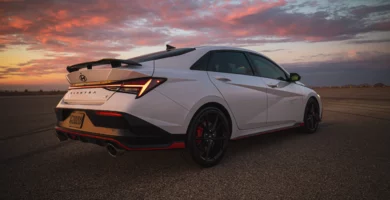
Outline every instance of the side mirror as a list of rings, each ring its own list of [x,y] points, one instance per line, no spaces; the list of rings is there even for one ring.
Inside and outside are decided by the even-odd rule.
[[[295,73],[290,73],[290,76],[289,81],[294,82],[298,81],[302,78],[301,77],[299,74]]]

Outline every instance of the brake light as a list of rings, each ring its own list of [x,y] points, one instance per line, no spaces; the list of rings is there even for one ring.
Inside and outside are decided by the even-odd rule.
[[[105,116],[116,117],[120,117],[123,115],[120,113],[108,111],[96,111],[96,115]]]

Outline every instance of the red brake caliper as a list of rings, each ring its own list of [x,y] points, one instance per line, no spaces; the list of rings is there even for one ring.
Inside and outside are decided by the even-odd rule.
[[[197,132],[196,138],[197,136],[197,138],[201,138],[203,135],[203,127],[202,127],[199,125],[196,130]],[[201,142],[201,140],[196,140],[196,144],[200,144]]]

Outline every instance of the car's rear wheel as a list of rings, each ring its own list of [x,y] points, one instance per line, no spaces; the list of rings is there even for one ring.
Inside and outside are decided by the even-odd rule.
[[[210,167],[215,165],[219,163],[222,159],[226,151],[229,140],[230,140],[231,132],[227,118],[221,110],[217,108],[213,107],[207,107],[200,110],[193,118],[190,124],[187,134],[187,146],[189,150],[193,160],[198,164],[203,167]]]
[[[312,98],[310,98],[307,103],[305,110],[304,119],[304,126],[302,127],[304,132],[309,133],[313,133],[317,131],[319,124],[320,120],[319,113],[319,106],[316,100]]]

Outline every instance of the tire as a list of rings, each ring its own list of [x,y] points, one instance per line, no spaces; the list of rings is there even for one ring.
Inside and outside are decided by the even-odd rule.
[[[188,129],[187,134],[187,146],[190,154],[194,162],[203,167],[211,167],[217,165],[222,159],[226,151],[231,135],[231,129],[229,126],[228,119],[220,109],[213,107],[206,107],[197,112],[193,118]]]
[[[318,103],[315,99],[311,98],[310,98],[307,103],[305,108],[304,119],[304,126],[302,127],[302,131],[309,134],[314,133],[316,132],[319,126],[320,119],[319,114],[319,107]]]

